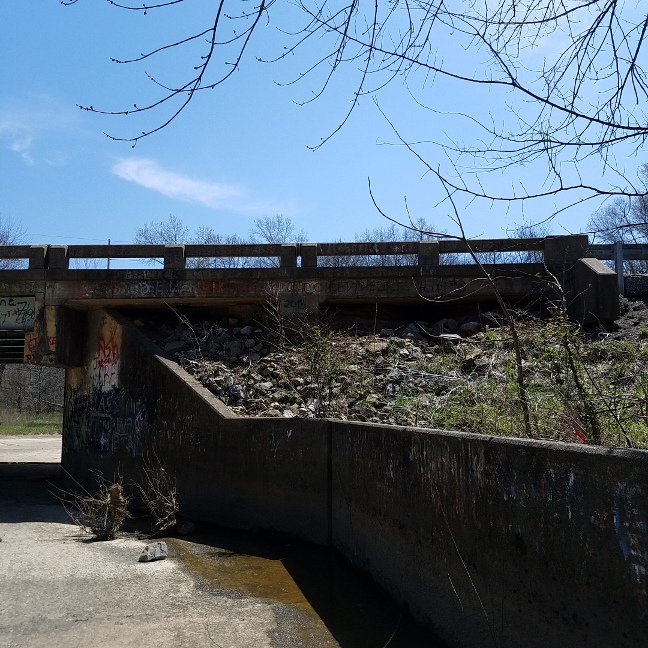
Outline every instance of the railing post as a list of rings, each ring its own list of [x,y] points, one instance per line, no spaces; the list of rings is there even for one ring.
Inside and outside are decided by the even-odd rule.
[[[308,267],[312,268],[317,267],[317,244],[307,243],[303,243],[300,245],[301,267]]]
[[[615,241],[613,245],[613,255],[616,274],[617,272],[617,281],[618,291],[620,295],[624,295],[624,266],[623,245],[623,241]]]
[[[46,268],[48,245],[31,245],[28,260],[28,270],[42,270]]]
[[[47,257],[48,262],[47,264],[49,269],[55,269],[57,270],[69,268],[68,247],[67,245],[57,246],[49,246]]]
[[[419,241],[418,246],[418,265],[422,267],[427,267],[438,266],[440,262],[439,251],[439,241]]]
[[[280,267],[284,268],[287,267],[297,267],[297,244],[281,244],[280,261]]]
[[[185,245],[165,245],[164,250],[164,269],[184,269],[186,264],[185,251]]]
[[[589,246],[588,235],[576,234],[578,235],[555,236],[557,237],[548,236],[545,241],[544,246],[544,262],[547,267],[553,271],[562,271],[572,266],[581,258],[587,257],[587,250]]]

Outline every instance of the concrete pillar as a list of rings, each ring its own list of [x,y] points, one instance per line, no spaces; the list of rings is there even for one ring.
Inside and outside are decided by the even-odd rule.
[[[583,258],[578,261],[574,268],[573,295],[569,305],[570,315],[579,321],[585,323],[607,323],[612,322],[619,317],[619,304],[616,272],[597,259],[591,258]]]
[[[34,245],[30,247],[28,260],[29,264],[28,266],[29,270],[42,270],[47,267],[46,262],[48,247],[47,245]]]
[[[280,267],[297,267],[297,244],[281,244],[280,261]]]
[[[185,251],[185,245],[165,245],[164,250],[164,269],[184,269],[186,264]]]
[[[68,247],[64,245],[62,246],[56,246],[54,245],[49,247],[47,258],[48,258],[48,268],[54,270],[65,269],[69,269]]]
[[[308,267],[312,268],[317,267],[317,244],[307,243],[300,244],[301,267]]]
[[[553,272],[566,270],[575,264],[578,260],[587,256],[587,251],[589,247],[589,242],[587,234],[578,234],[574,235],[560,236],[554,237],[550,236],[546,238],[544,245],[544,263]]]
[[[421,267],[427,267],[438,266],[440,258],[439,255],[439,245],[438,241],[419,241],[418,246],[418,265]]]

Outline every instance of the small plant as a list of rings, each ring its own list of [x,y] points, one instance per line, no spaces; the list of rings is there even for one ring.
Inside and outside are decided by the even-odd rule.
[[[146,461],[143,468],[144,478],[144,483],[137,485],[144,504],[151,516],[154,529],[153,536],[158,535],[176,526],[179,508],[175,481],[156,458]]]
[[[110,484],[98,476],[98,489],[96,495],[85,494],[65,493],[60,498],[70,518],[85,532],[91,533],[96,540],[106,541],[114,539],[121,529],[125,520],[131,517],[128,508],[129,498],[125,495],[121,477]]]

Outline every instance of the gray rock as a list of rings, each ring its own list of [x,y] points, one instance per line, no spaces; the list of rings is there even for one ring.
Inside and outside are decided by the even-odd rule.
[[[242,385],[235,384],[230,387],[228,391],[228,395],[233,399],[238,400],[243,400],[246,394]]]
[[[389,345],[388,341],[378,340],[373,340],[368,346],[367,344],[367,349],[371,351],[376,353],[380,353],[388,349]]]
[[[242,342],[238,340],[230,340],[224,344],[225,351],[229,353],[230,357],[235,357],[239,356],[242,352],[244,347]]]
[[[449,333],[454,333],[457,329],[459,324],[457,320],[450,318],[444,318],[437,322],[434,326],[434,330],[438,332],[438,334]]]
[[[153,544],[147,545],[143,549],[138,561],[141,562],[149,562],[166,559],[168,556],[168,549],[165,542],[160,541]]]
[[[394,334],[394,329],[385,328],[380,331],[381,338],[382,337],[392,337]]]
[[[458,333],[463,336],[467,337],[475,334],[481,330],[481,326],[478,322],[474,321],[469,321],[460,325],[458,329]]]
[[[251,336],[254,330],[253,327],[248,325],[249,326],[245,326],[240,329],[240,334],[246,336]]]
[[[441,341],[445,343],[452,344],[456,344],[462,342],[463,338],[457,334],[453,334],[445,333],[438,336]]]

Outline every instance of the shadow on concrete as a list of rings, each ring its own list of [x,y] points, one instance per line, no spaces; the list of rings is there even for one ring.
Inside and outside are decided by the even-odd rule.
[[[0,463],[0,522],[8,523],[21,522],[68,522],[68,517],[56,495],[61,488],[65,488],[66,481],[60,465],[55,463]]]
[[[329,549],[273,537],[223,529],[213,529],[186,537],[202,555],[201,566],[196,571],[218,589],[245,590],[248,585],[253,589],[250,593],[261,598],[279,603],[286,603],[286,591],[296,585],[308,604],[326,626],[341,648],[366,648],[370,646],[396,648],[442,648],[442,644],[434,640],[429,629],[422,627],[406,612],[394,604],[371,579],[351,566],[335,552]],[[263,561],[279,561],[294,584],[282,582],[276,569],[265,570]],[[234,570],[223,569],[223,560],[235,564]],[[212,561],[213,569],[209,567],[209,557]]]

